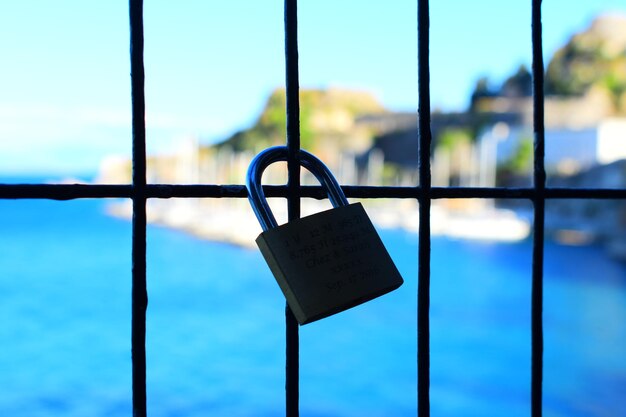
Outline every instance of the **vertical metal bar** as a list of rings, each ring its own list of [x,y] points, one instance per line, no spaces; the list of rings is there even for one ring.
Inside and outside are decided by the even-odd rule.
[[[300,139],[299,112],[300,114],[299,97],[298,41],[297,6],[297,0],[285,0],[284,7],[285,42],[286,86],[286,122],[288,157],[288,219],[292,220],[300,217],[300,163],[299,159]],[[298,324],[290,308],[286,305],[286,386],[286,417],[297,417],[299,413],[299,331]]]
[[[533,119],[534,141],[534,181],[535,197],[533,201],[534,205],[534,222],[533,245],[531,319],[531,332],[532,336],[531,347],[531,416],[536,417],[542,417],[543,346],[543,322],[542,318],[543,306],[544,221],[545,217],[545,189],[546,177],[544,164],[545,148],[544,101],[544,72],[542,38],[541,7],[541,0],[532,0],[532,38],[533,62],[532,66],[533,78]]]
[[[430,260],[431,244],[430,240],[431,178],[430,150],[432,140],[430,126],[430,87],[429,64],[429,0],[418,0],[418,77],[419,87],[418,91],[419,171],[420,186],[423,191],[419,206],[419,218],[418,289],[418,327],[417,331],[418,347],[418,416],[423,417],[430,417],[430,399],[429,395],[430,383],[430,324],[429,320],[430,292]]]
[[[133,172],[132,267],[132,317],[131,334],[133,406],[133,417],[146,417],[147,413],[146,398],[146,353],[145,346],[146,324],[147,295],[146,274],[146,154],[144,72],[143,51],[144,47],[143,28],[143,0],[130,0],[129,4],[132,115],[132,127],[133,143],[132,150]]]

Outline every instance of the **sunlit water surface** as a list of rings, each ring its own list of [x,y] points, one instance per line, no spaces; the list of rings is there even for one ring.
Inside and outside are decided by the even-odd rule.
[[[0,201],[0,332],[0,416],[131,416],[131,223],[104,215],[104,202],[89,200],[64,202],[32,201]],[[284,300],[258,251],[199,240],[176,231],[150,226],[148,232],[147,394],[149,416],[284,416]],[[528,416],[530,405],[530,341],[531,243],[501,244],[433,238],[432,245],[431,344],[431,407],[433,416]],[[413,416],[416,412],[417,236],[406,232],[382,230],[381,235],[406,281],[398,291],[338,315],[300,328],[301,416]],[[545,345],[544,416],[625,416],[626,412],[626,268],[607,258],[599,247],[566,247],[548,243],[545,248]]]

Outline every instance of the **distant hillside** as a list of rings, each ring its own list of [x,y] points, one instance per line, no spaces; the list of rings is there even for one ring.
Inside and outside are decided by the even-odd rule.
[[[545,92],[548,98],[555,98],[559,100],[591,98],[589,106],[594,107],[603,102],[608,102],[607,114],[617,114],[626,115],[626,14],[613,14],[597,17],[586,30],[573,35],[565,45],[558,49],[548,62],[545,80]],[[501,98],[512,99],[523,99],[532,97],[532,76],[526,65],[522,65],[499,86],[493,86],[485,76],[477,81],[470,102],[470,110],[477,112],[494,110],[494,105],[502,107],[503,102],[496,100]],[[520,112],[519,108],[513,110]]]
[[[612,14],[598,17],[592,23],[589,28],[572,36],[568,42],[554,54],[547,67],[546,80],[546,93],[551,95],[568,96],[581,96],[593,88],[605,91],[611,98],[618,113],[626,114],[626,14]]]
[[[334,152],[338,149],[360,151],[367,149],[371,144],[371,136],[366,129],[355,126],[355,118],[360,115],[386,112],[381,104],[370,93],[341,89],[318,90],[314,89],[302,89],[300,93],[300,126],[302,147],[317,154],[328,152]],[[254,125],[247,129],[237,132],[216,147],[228,146],[236,151],[251,150],[256,152],[267,147],[285,143],[286,133],[286,98],[284,89],[277,89],[270,95],[264,108]]]

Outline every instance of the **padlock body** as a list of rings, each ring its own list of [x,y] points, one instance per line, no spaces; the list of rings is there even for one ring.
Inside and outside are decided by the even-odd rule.
[[[350,308],[389,292],[402,285],[403,280],[360,202],[338,207],[290,222],[262,233],[256,241],[299,324],[306,324]]]

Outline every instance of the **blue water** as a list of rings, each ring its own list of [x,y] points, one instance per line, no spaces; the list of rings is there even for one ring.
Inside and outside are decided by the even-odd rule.
[[[83,200],[66,202],[38,201],[0,201],[0,416],[131,416],[130,338],[131,240],[130,222],[105,216],[103,201]],[[284,416],[284,300],[258,251],[203,241],[175,231],[150,225],[148,232],[148,277],[147,366],[148,411],[150,416]],[[529,416],[530,398],[530,297],[531,243],[497,244],[434,238],[432,244],[431,352],[431,407],[433,416]],[[364,305],[301,328],[301,416],[413,416],[416,412],[416,346],[417,236],[401,231],[380,231],[406,282],[399,290]],[[544,416],[626,416],[626,267],[607,258],[598,247],[566,247],[548,243],[545,250],[545,347]]]

